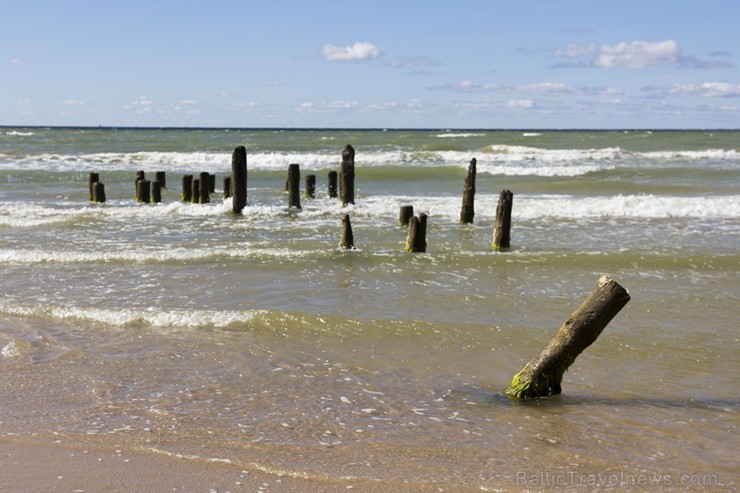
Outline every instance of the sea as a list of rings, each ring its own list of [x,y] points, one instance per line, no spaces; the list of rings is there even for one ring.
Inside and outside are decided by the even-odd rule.
[[[740,130],[615,130],[100,128],[0,127],[0,491],[188,491],[219,492],[260,491],[739,491],[740,480]],[[565,373],[560,394],[521,402],[503,395],[513,376],[535,355],[596,287],[601,275],[608,275],[629,291],[631,300]],[[247,206],[237,215],[222,189],[236,146],[247,148]],[[355,149],[355,204],[345,204],[328,194],[328,172],[340,170],[342,149],[349,144]],[[427,215],[426,252],[406,252],[407,228],[398,224],[401,206]],[[492,249],[497,203],[503,189],[513,192],[511,247]],[[217,175],[209,204],[182,202],[182,176],[202,172]],[[300,207],[289,207],[285,186],[289,164],[299,164],[302,191],[306,175],[316,175],[316,197],[300,196]],[[152,179],[160,170],[167,176],[160,204],[135,201],[136,172]],[[472,158],[477,168],[473,223],[459,223],[464,182]],[[90,202],[89,173],[97,173],[105,187],[106,203]],[[340,248],[343,216],[350,216],[355,248]]]

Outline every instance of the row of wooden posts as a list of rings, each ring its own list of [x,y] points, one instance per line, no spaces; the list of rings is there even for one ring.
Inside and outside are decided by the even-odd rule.
[[[232,207],[233,213],[241,213],[247,202],[247,158],[245,146],[238,146],[232,154],[232,173],[223,180],[224,198],[233,197]],[[346,145],[342,152],[341,172],[330,171],[328,175],[328,194],[331,199],[339,197],[343,205],[355,204],[354,167],[355,151],[351,145]],[[412,252],[426,252],[427,214],[421,213],[415,216],[413,205],[403,205],[399,213],[399,225],[408,228],[406,250]],[[182,201],[204,204],[210,202],[210,197],[215,191],[216,176],[203,171],[196,177],[189,173],[182,177]],[[511,213],[514,194],[509,190],[503,190],[499,197],[492,246],[496,250],[507,250],[510,246]],[[154,181],[147,180],[144,171],[138,171],[135,180],[135,200],[144,203],[161,203],[161,190],[166,187],[166,177],[163,171],[156,172]],[[476,170],[477,161],[474,157],[470,162],[464,183],[462,207],[459,220],[462,224],[473,223]],[[289,164],[285,189],[288,193],[288,206],[300,209],[300,164]],[[100,181],[98,173],[89,173],[89,197],[92,202],[106,202],[104,184]],[[340,246],[348,249],[355,248],[349,213],[342,218],[343,231]],[[311,174],[306,177],[306,197],[315,198],[316,175]]]

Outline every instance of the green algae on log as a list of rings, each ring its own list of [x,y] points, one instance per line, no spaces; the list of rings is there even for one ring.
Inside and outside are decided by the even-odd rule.
[[[516,399],[525,399],[555,395],[561,393],[561,383],[563,374],[581,352],[594,342],[609,322],[626,304],[631,299],[628,291],[608,276],[602,276],[599,280],[597,288],[570,316],[561,326],[546,346],[536,358],[527,363],[523,369],[514,376],[510,385],[505,394]]]

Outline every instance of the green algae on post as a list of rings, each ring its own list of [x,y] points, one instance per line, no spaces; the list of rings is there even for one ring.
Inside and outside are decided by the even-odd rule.
[[[597,288],[570,316],[561,326],[546,346],[535,359],[528,362],[523,369],[514,376],[510,385],[505,394],[516,399],[524,399],[549,396],[561,393],[561,383],[563,375],[568,368],[583,351],[595,341],[609,322],[626,304],[631,299],[628,291],[608,276],[602,276],[599,280]]]

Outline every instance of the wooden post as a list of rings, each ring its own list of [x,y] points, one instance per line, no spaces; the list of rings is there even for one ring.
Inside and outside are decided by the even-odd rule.
[[[161,198],[161,187],[162,187],[161,183],[157,180],[155,180],[155,181],[151,183],[151,194],[152,202],[155,203],[160,203],[162,199]]]
[[[349,214],[345,214],[342,220],[342,233],[341,240],[339,246],[346,249],[354,249],[354,241],[350,218]]]
[[[150,203],[150,193],[151,181],[142,179],[137,181],[136,186],[136,191],[137,201],[143,203]]]
[[[232,205],[232,209],[234,213],[240,213],[247,204],[247,156],[245,146],[237,146],[233,152],[232,157],[232,170],[230,188],[230,194],[233,198]]]
[[[352,146],[348,144],[345,147],[342,152],[342,158],[340,180],[340,198],[343,205],[354,204],[355,202],[354,191],[355,193],[354,184],[355,175],[354,166],[355,151]]]
[[[99,174],[94,172],[90,172],[89,175],[89,183],[88,181],[89,189],[89,199],[90,201],[94,201],[94,196],[93,191],[94,183],[99,182]]]
[[[166,188],[166,173],[163,171],[157,171],[155,174],[155,181],[159,181],[161,188]]]
[[[493,238],[492,247],[495,250],[504,250],[510,248],[511,213],[513,202],[513,195],[511,191],[507,190],[503,190],[500,195],[496,213],[496,220]]]
[[[329,198],[337,198],[337,179],[338,175],[336,171],[330,171],[328,174],[328,189],[327,191]]]
[[[412,205],[405,205],[400,207],[399,218],[399,226],[408,226],[410,220],[414,214],[414,210]]]
[[[196,203],[194,204],[200,203],[200,180],[198,179],[193,179],[192,181],[191,194],[191,203]]]
[[[231,195],[230,196],[231,180],[231,176],[227,176],[223,178],[223,193],[224,199],[228,199]]]
[[[208,182],[209,184],[209,194],[211,194],[215,193],[216,178],[216,174],[208,174],[209,180]]]
[[[462,224],[473,223],[474,215],[474,199],[475,191],[476,169],[476,165],[477,161],[474,157],[470,162],[467,175],[464,182],[464,186],[462,206],[460,214],[460,223]]]
[[[409,219],[409,225],[406,246],[406,251],[411,252],[425,252],[426,248],[426,237],[427,215],[423,213],[421,213]]]
[[[97,203],[102,203],[106,202],[106,198],[104,186],[102,182],[97,181],[92,184],[92,200]]]
[[[145,172],[142,170],[136,171],[135,188],[134,196],[136,201],[139,201],[138,190],[138,182],[142,180],[145,180]]]
[[[294,207],[301,209],[300,200],[300,171],[299,164],[290,164],[288,171],[288,189],[289,199],[288,204],[289,208]]]
[[[210,202],[210,197],[209,193],[210,187],[210,176],[208,172],[201,172],[199,176],[199,204],[205,204]]]
[[[536,358],[527,363],[523,369],[513,377],[511,384],[504,394],[517,399],[525,399],[560,394],[563,374],[581,352],[594,342],[606,326],[630,299],[629,292],[608,276],[603,276],[599,279],[597,288],[570,316],[561,326],[546,346]]]
[[[193,180],[193,174],[187,174],[182,176],[182,195],[181,200],[184,202],[191,202],[192,198]]]
[[[312,199],[315,198],[316,178],[316,174],[310,174],[306,176],[305,185],[305,196]]]

